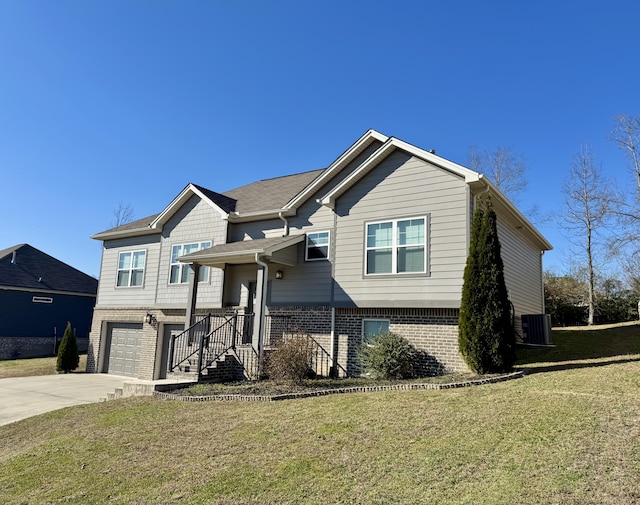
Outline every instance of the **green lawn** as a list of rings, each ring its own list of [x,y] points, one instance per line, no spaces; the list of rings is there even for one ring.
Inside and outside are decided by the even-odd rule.
[[[67,503],[334,504],[640,504],[640,327],[635,325],[603,330],[554,332],[556,349],[520,350],[518,362],[532,372],[522,379],[491,385],[440,391],[383,392],[341,395],[271,403],[183,402],[136,398],[70,408],[0,427],[0,504]]]
[[[12,359],[13,360],[0,360],[0,378],[36,376],[55,374],[56,363],[57,357],[46,357],[44,358]],[[72,373],[81,373],[85,372],[87,355],[83,353],[80,357],[79,367]]]

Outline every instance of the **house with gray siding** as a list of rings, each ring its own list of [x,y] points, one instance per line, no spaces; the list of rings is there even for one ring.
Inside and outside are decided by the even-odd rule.
[[[520,335],[522,314],[544,314],[542,255],[552,246],[485,176],[405,142],[370,129],[325,169],[263,180],[221,193],[190,183],[158,214],[92,236],[103,243],[100,283],[91,331],[87,370],[154,379],[181,372],[255,375],[263,355],[293,333],[312,341],[319,374],[349,375],[357,373],[356,350],[369,335],[388,330],[404,336],[422,351],[424,372],[459,371],[468,369],[458,351],[458,318],[465,263],[469,247],[471,220],[478,195],[489,194],[497,215],[507,285],[514,310],[514,326]]]

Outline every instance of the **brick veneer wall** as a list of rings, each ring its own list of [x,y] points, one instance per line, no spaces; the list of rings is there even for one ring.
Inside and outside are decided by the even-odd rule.
[[[335,312],[335,332],[337,345],[336,350],[340,376],[359,374],[356,357],[358,348],[362,340],[362,319],[390,319],[390,330],[408,339],[421,353],[421,371],[426,374],[436,374],[448,371],[469,371],[458,351],[458,309],[393,309],[337,308]],[[155,325],[143,324],[143,347],[139,370],[139,379],[153,379],[158,353],[157,347],[162,324],[184,324],[185,310],[162,310],[137,308],[133,309],[95,309],[88,347],[87,371],[96,373],[99,354],[101,349],[103,329],[108,322],[142,322],[147,312],[152,312],[158,321]],[[269,316],[286,316],[291,324],[312,336],[328,353],[331,349],[331,308],[327,306],[291,306],[283,307],[269,306],[268,310]],[[198,314],[222,312],[220,309],[198,310]]]
[[[95,308],[93,317],[87,354],[87,372],[107,372],[103,370],[98,370],[99,363],[99,357],[106,339],[106,326],[110,323],[142,323],[149,312],[153,314],[157,321],[152,324],[143,323],[142,327],[143,335],[142,349],[140,360],[138,378],[146,380],[152,380],[156,374],[156,368],[160,333],[164,324],[184,324],[186,310],[181,309],[123,308],[107,308],[101,309]],[[197,315],[222,312],[222,309],[198,309]]]
[[[335,312],[335,331],[337,343],[337,359],[340,366],[339,375],[355,375],[359,373],[356,356],[358,347],[362,341],[362,319],[389,319],[391,331],[408,339],[420,352],[420,371],[425,374],[438,374],[447,371],[469,371],[458,351],[458,309],[433,309],[337,308]],[[331,346],[331,307],[311,307],[303,306],[275,307],[271,306],[268,313],[273,316],[288,316],[291,323],[309,334],[329,352]]]
[[[54,336],[49,337],[0,337],[0,360],[22,358],[45,357],[55,355],[54,348]],[[76,337],[79,353],[87,352],[88,344],[88,338]],[[59,335],[56,337],[56,351],[62,339],[63,335]]]

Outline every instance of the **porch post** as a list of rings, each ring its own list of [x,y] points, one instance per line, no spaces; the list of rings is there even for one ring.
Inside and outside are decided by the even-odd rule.
[[[256,263],[260,266],[257,270],[256,287],[256,297],[254,309],[254,326],[252,340],[252,345],[260,358],[262,358],[264,341],[264,320],[266,309],[266,296],[268,276],[268,267],[256,254]]]
[[[188,264],[189,272],[188,279],[189,287],[186,311],[186,316],[184,330],[188,330],[192,324],[193,315],[195,314],[197,295],[198,281],[200,266],[199,264]]]

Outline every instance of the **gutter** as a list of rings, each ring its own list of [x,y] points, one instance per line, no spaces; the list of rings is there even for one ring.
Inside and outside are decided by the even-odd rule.
[[[273,209],[269,210],[244,213],[234,212],[228,214],[228,222],[243,222],[263,220],[274,218],[280,218],[280,215],[287,216],[295,216],[296,212],[295,209],[287,209],[284,208],[280,209]]]

